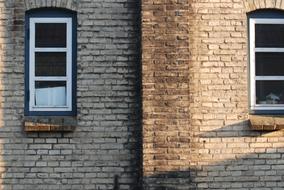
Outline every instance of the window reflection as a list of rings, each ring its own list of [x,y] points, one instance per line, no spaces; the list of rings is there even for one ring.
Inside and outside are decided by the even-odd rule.
[[[256,103],[259,104],[284,104],[284,81],[256,81]]]

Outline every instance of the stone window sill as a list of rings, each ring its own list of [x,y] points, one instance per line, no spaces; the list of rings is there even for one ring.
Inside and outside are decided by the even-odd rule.
[[[253,130],[270,131],[279,130],[284,129],[284,115],[249,115],[250,126]]]
[[[61,117],[63,116],[26,116],[24,119],[24,131],[29,132],[71,132],[75,130],[77,124],[77,120],[76,117],[71,117],[67,116]]]

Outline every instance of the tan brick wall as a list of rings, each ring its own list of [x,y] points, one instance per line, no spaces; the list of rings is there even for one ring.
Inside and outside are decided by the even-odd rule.
[[[195,32],[196,45],[200,48],[194,53],[196,60],[192,62],[193,68],[193,89],[192,96],[193,102],[190,106],[191,111],[191,127],[194,128],[194,150],[192,162],[194,163],[196,176],[193,180],[198,189],[230,189],[237,188],[241,189],[246,188],[248,182],[256,185],[257,179],[254,183],[250,178],[257,178],[254,174],[253,168],[247,169],[248,165],[255,160],[245,161],[247,154],[255,151],[250,148],[249,142],[261,134],[253,132],[248,128],[247,115],[248,117],[247,66],[247,41],[246,14],[241,0],[231,1],[216,1],[210,0],[205,2],[198,2],[193,3],[193,8],[198,28]]]
[[[143,106],[143,167],[145,187],[150,189],[172,187],[178,188],[179,187],[187,188],[191,186],[188,168],[190,164],[190,144],[189,111],[189,64],[190,57],[189,46],[190,42],[189,37],[190,30],[189,23],[190,17],[189,15],[190,5],[188,1],[164,1],[151,0],[147,1],[142,1],[142,78],[143,92],[142,96]]]
[[[283,1],[263,0],[256,1],[228,0],[210,0],[202,1],[198,0],[180,1],[148,1],[142,1],[142,17],[143,83],[144,163],[145,187],[149,189],[156,189],[160,187],[178,189],[278,189],[284,188],[283,177],[283,131],[266,132],[254,131],[249,128],[248,113],[247,21],[246,12],[262,8],[270,8],[283,9]],[[176,75],[176,70],[163,70],[164,79],[169,76],[181,79],[179,75],[187,76],[187,81],[183,80],[187,93],[180,92],[180,81],[175,82],[176,86],[164,85],[162,90],[158,88],[163,85],[165,80],[158,80],[160,75],[156,75],[160,68],[168,68],[167,63],[176,61],[185,56],[185,64],[178,66]],[[174,29],[168,27],[167,18],[170,14],[176,25],[183,24],[188,28],[181,31],[178,27]],[[166,137],[172,134],[189,136],[188,141],[182,141],[180,137],[176,142],[171,142]],[[181,104],[167,104],[167,98],[183,95],[187,98],[178,100]],[[184,105],[188,106],[187,113],[180,118],[172,117]],[[174,38],[170,38],[172,33],[176,35],[188,36],[181,42]],[[181,18],[176,15],[179,10],[187,11],[187,17],[184,13]],[[157,93],[171,88],[175,90],[170,94],[165,93],[161,94]],[[177,185],[170,181],[174,178],[178,181],[183,181],[182,185]],[[163,142],[163,147],[156,145],[156,141]],[[182,52],[175,51],[181,47],[186,50]],[[168,56],[177,52],[178,57],[170,56]],[[167,7],[173,7],[173,14]],[[184,121],[188,117],[185,123],[181,124],[180,121]],[[175,157],[170,157],[173,151]],[[168,109],[167,105],[174,105]],[[178,6],[180,2],[183,6]]]

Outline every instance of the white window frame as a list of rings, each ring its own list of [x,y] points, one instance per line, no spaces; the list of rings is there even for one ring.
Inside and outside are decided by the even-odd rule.
[[[255,25],[258,24],[283,24],[284,26],[284,19],[268,18],[250,18],[249,21],[249,41],[250,63],[250,109],[253,110],[284,110],[284,104],[256,104],[256,82],[257,80],[266,81],[276,80],[280,81],[284,81],[284,76],[256,76],[255,71],[255,54],[258,52],[284,52],[284,48],[275,48],[267,47],[269,48],[264,47],[258,48],[255,47]]]
[[[29,27],[30,29],[29,40],[30,38],[29,45],[29,102],[29,111],[72,111],[72,53],[72,18],[40,18],[34,17],[36,18],[30,18],[30,23]],[[35,81],[66,81],[66,106],[35,106]],[[35,48],[35,23],[66,23],[66,47],[62,48],[45,48],[47,47],[41,48]],[[55,76],[39,77],[35,76],[35,52],[66,52],[66,76]]]

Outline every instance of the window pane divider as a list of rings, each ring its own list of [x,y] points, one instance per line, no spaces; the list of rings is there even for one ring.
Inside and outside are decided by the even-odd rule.
[[[255,48],[255,52],[284,52],[284,48]]]
[[[68,49],[66,48],[34,48],[33,51],[38,52],[67,52]]]
[[[272,104],[258,104],[254,106],[254,110],[283,110],[283,108],[284,104],[276,104],[278,105]]]
[[[68,108],[68,106],[34,106],[37,108]]]
[[[284,82],[284,76],[255,76],[255,80],[265,80],[269,81],[274,80],[281,80],[279,81],[283,80]]]
[[[254,24],[284,24],[284,20],[281,18],[256,18],[254,19],[250,19],[253,23]]]
[[[273,106],[278,107],[283,107],[284,105],[284,104],[257,104],[256,107],[261,107],[259,106],[268,107],[272,106],[275,107]]]
[[[37,81],[65,81],[69,78],[65,77],[34,77],[34,80]]]

